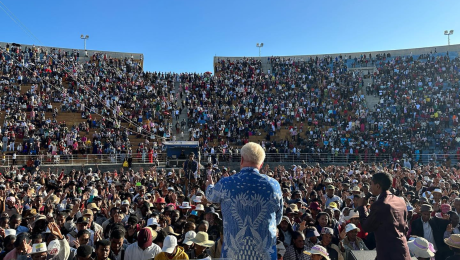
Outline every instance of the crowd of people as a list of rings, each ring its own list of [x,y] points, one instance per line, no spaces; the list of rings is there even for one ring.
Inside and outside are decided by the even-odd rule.
[[[119,260],[130,259],[142,260],[157,259],[220,259],[225,241],[223,236],[226,221],[237,219],[233,212],[223,212],[215,194],[207,192],[206,177],[217,184],[226,178],[236,177],[240,170],[213,166],[210,162],[192,178],[186,174],[187,167],[169,170],[153,167],[136,171],[123,169],[104,171],[91,168],[67,171],[54,171],[36,168],[30,171],[14,166],[2,170],[0,177],[0,233],[2,250],[0,257],[6,260],[30,256],[34,258],[77,259],[115,259]],[[375,173],[384,172],[394,177],[389,191],[405,201],[407,214],[401,217],[408,223],[405,234],[412,254],[421,259],[443,259],[460,254],[460,230],[459,221],[460,201],[458,197],[460,184],[458,167],[437,166],[433,163],[424,166],[415,164],[411,170],[395,163],[379,163],[367,164],[355,161],[345,166],[326,166],[301,164],[290,167],[264,165],[260,170],[261,176],[271,177],[280,187],[281,210],[276,231],[277,259],[291,260],[304,259],[347,259],[354,250],[374,250],[377,244],[386,241],[376,241],[374,232],[360,222],[359,205],[366,198],[364,206],[369,209],[377,198],[370,193],[373,184],[372,177]],[[192,154],[189,159],[195,161]],[[241,182],[233,185],[245,185]],[[258,200],[254,197],[251,203]]]
[[[355,58],[330,56],[306,58],[269,57],[266,64],[257,58],[221,59],[215,65],[215,73],[146,73],[135,58],[116,59],[101,53],[94,53],[84,62],[76,52],[32,46],[8,45],[0,51],[0,69],[3,76],[0,82],[0,109],[6,113],[1,132],[0,150],[13,153],[13,165],[0,170],[0,230],[1,258],[7,260],[30,257],[35,260],[47,258],[85,260],[216,259],[228,254],[238,259],[232,246],[238,245],[239,251],[246,248],[239,239],[247,234],[224,237],[224,228],[229,218],[246,227],[251,219],[237,219],[240,208],[230,211],[223,210],[217,196],[206,192],[210,181],[215,184],[248,169],[231,169],[217,166],[219,160],[244,159],[240,147],[250,142],[250,136],[263,136],[259,142],[265,153],[318,154],[313,159],[289,167],[264,165],[259,173],[278,184],[282,193],[278,224],[271,225],[268,233],[275,232],[276,258],[288,260],[309,259],[347,260],[353,251],[372,250],[381,242],[375,240],[375,227],[363,226],[358,207],[370,208],[377,198],[370,193],[373,175],[382,172],[392,176],[391,192],[405,200],[407,215],[398,218],[408,224],[405,233],[411,254],[421,259],[457,259],[460,255],[460,232],[459,165],[451,162],[460,159],[458,128],[458,69],[459,58],[453,54],[432,52],[425,55],[393,57],[388,54]],[[128,159],[137,156],[153,164],[163,149],[162,141],[186,131],[190,140],[199,141],[201,154],[207,159],[203,170],[196,166],[191,176],[187,167],[169,170],[152,167],[135,171],[127,167],[103,172],[96,168],[54,172],[40,166],[39,160],[20,167],[14,162],[16,154],[75,156],[82,154],[121,154]],[[76,126],[55,119],[62,113],[78,113],[84,120]],[[329,162],[338,155],[346,155],[343,165],[324,165],[311,162]],[[374,108],[367,107],[364,95],[373,95],[381,99]],[[375,65],[375,73],[347,69],[351,67]],[[419,156],[427,152],[456,155],[438,158],[435,154],[425,161]],[[240,199],[253,208],[259,197]],[[130,143],[132,135],[144,139],[139,143]],[[20,92],[25,83],[32,86],[26,93]],[[184,110],[188,120],[178,120]],[[372,79],[371,85],[363,85],[365,78]],[[260,237],[260,248],[269,242]],[[244,260],[253,252],[245,252]],[[255,230],[259,223],[251,222]],[[240,188],[245,183],[234,183]]]
[[[94,53],[85,61],[81,60],[77,52],[66,52],[55,48],[8,46],[1,51],[2,91],[1,108],[6,114],[2,129],[1,151],[6,152],[14,151],[20,154],[39,154],[73,156],[80,154],[119,154],[130,157],[135,156],[144,161],[152,154],[161,153],[163,140],[175,140],[186,133],[190,140],[199,141],[202,152],[223,154],[222,160],[228,159],[253,136],[262,136],[258,140],[268,153],[317,154],[312,160],[323,162],[337,162],[333,158],[340,154],[346,157],[345,162],[361,159],[365,162],[406,160],[410,163],[431,159],[450,164],[460,156],[457,145],[460,140],[458,136],[458,58],[456,54],[431,52],[423,55],[392,56],[388,54],[366,55],[359,57],[328,56],[304,58],[268,57],[265,64],[258,58],[222,59],[214,63],[216,73],[154,73],[144,72],[138,60],[112,58],[102,53]],[[78,124],[70,125],[56,119],[59,113],[79,113],[85,120]],[[353,64],[366,62],[376,68],[373,73],[349,69]],[[365,95],[373,95],[381,99],[373,109],[366,106]],[[421,158],[421,154],[452,154],[439,158]],[[22,84],[32,84],[31,89],[21,95]],[[134,137],[146,139],[137,143],[130,142]],[[365,77],[372,80],[367,86],[363,84]],[[187,114],[187,119],[179,120],[179,114]]]
[[[171,115],[177,110],[182,110],[175,93],[173,82],[177,80],[177,75],[172,73],[156,73],[144,72],[139,61],[132,58],[117,59],[95,51],[86,61],[79,58],[78,52],[69,52],[58,49],[32,46],[23,48],[19,45],[7,45],[0,53],[0,69],[3,75],[0,88],[2,94],[0,102],[1,109],[6,115],[1,129],[2,139],[0,146],[2,152],[32,155],[44,154],[50,157],[55,155],[68,156],[82,154],[122,154],[128,156],[146,157],[159,151],[162,140],[171,138],[172,119]],[[83,119],[79,124],[68,125],[64,120],[58,122],[57,117],[62,113],[75,113]],[[129,138],[135,136],[146,140],[138,143],[131,143]],[[20,91],[24,84],[31,85],[27,91]],[[129,122],[124,127],[121,122]]]

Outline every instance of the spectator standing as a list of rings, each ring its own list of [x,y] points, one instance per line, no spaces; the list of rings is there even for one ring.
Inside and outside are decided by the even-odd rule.
[[[389,259],[398,260],[407,260],[411,259],[405,235],[407,234],[408,228],[406,221],[408,215],[406,205],[404,200],[391,193],[389,190],[392,184],[392,177],[387,173],[380,172],[373,175],[371,180],[370,191],[373,195],[378,196],[374,203],[372,203],[369,214],[365,207],[367,203],[365,198],[361,198],[358,209],[360,217],[360,221],[365,232],[374,232],[377,245],[377,255],[376,260],[385,260]],[[388,250],[389,247],[393,250]]]
[[[283,202],[281,190],[279,183],[274,179],[265,175],[261,175],[259,171],[262,167],[265,157],[265,153],[262,147],[255,143],[250,142],[242,147],[241,151],[240,172],[236,174],[222,179],[215,185],[211,176],[208,175],[207,188],[206,193],[208,200],[221,205],[222,214],[224,216],[224,244],[222,250],[222,258],[241,259],[269,259],[273,260],[277,259],[276,248],[276,227],[281,221],[283,209]]]
[[[139,231],[138,237],[138,241],[132,244],[126,249],[125,256],[125,260],[148,260],[152,259],[156,256],[161,252],[161,248],[157,245],[152,242],[157,237],[157,233],[150,228],[144,228]]]
[[[433,210],[431,205],[423,204],[421,207],[421,218],[413,221],[411,227],[411,235],[425,238],[428,242],[432,243],[436,251],[436,259],[445,259],[445,258],[449,252],[448,248],[442,240],[450,235],[447,229],[449,225],[449,220],[431,216]]]

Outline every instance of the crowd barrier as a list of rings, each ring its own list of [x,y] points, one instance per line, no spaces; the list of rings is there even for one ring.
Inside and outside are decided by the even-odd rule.
[[[312,165],[317,163],[324,164],[345,165],[355,161],[362,161],[367,164],[385,162],[390,163],[399,160],[402,166],[404,159],[410,159],[410,163],[417,162],[422,164],[433,163],[437,164],[449,162],[453,165],[460,161],[460,154],[417,154],[407,158],[395,158],[390,155],[370,153],[368,154],[343,154],[321,153],[266,153],[265,163],[282,163],[303,164]],[[166,153],[158,153],[156,158],[152,157],[147,154],[143,155],[135,153],[129,156],[126,154],[90,154],[54,155],[16,155],[16,159],[13,163],[13,156],[11,152],[1,157],[0,166],[21,165],[25,165],[36,162],[37,158],[41,165],[85,165],[89,164],[110,165],[122,165],[124,161],[131,157],[131,163],[136,164],[155,164],[159,166],[171,165],[178,166],[182,164],[182,160],[167,157]],[[209,163],[221,162],[236,163],[240,161],[242,155],[238,154],[223,153],[207,154],[201,153],[199,160],[202,165]]]

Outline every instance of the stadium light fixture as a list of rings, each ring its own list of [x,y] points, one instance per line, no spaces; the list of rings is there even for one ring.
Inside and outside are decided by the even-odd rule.
[[[80,37],[83,41],[84,39],[84,50],[86,50],[86,40],[90,38],[89,37],[88,35],[84,36],[83,33]]]
[[[449,30],[451,31],[446,30],[443,32],[445,33],[443,34],[448,36],[448,45],[450,45],[450,34],[451,36],[454,32],[454,30]]]
[[[261,44],[257,43],[256,46],[258,49],[259,47],[259,58],[261,55],[261,48],[265,45],[263,43],[259,43]]]

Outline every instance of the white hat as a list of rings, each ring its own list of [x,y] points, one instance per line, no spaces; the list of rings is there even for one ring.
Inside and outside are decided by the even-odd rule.
[[[182,202],[182,206],[179,206],[179,208],[184,209],[190,209],[191,208],[189,202],[184,202],[186,201]]]
[[[425,258],[430,258],[435,256],[435,250],[432,244],[428,242],[425,238],[421,237],[417,237],[417,238],[411,240],[407,242],[410,252],[411,253],[416,257]]]
[[[332,178],[328,178],[323,182],[328,183],[332,183],[333,182]]]
[[[167,235],[163,243],[162,253],[163,252],[165,252],[171,254],[175,249],[177,245],[177,239],[175,236],[169,235]]]
[[[357,212],[353,210],[352,209],[349,213],[349,215],[344,217],[345,220],[347,221],[353,218],[359,218],[359,212]]]
[[[328,255],[327,250],[323,247],[319,245],[314,245],[311,249],[310,251],[305,251],[302,253],[309,255],[320,255],[326,259],[326,260],[330,260],[329,256]]]
[[[347,233],[351,231],[356,229],[359,233],[360,231],[360,230],[355,224],[351,223],[350,223],[346,225],[346,233]]]
[[[30,254],[40,253],[44,252],[48,252],[47,251],[46,243],[42,242],[44,243],[34,244],[33,244],[31,253]]]
[[[12,235],[16,236],[16,230],[14,229],[6,229],[5,232],[5,237],[8,237],[6,236]]]
[[[129,207],[130,204],[128,200],[123,200],[121,204],[122,205],[128,205]]]
[[[90,195],[94,196],[92,197],[98,196],[98,190],[96,189],[92,189]]]
[[[196,232],[194,231],[188,231],[185,235],[184,241],[183,244],[190,245],[192,245],[193,242],[191,240],[196,237]]]
[[[59,253],[61,245],[60,247],[60,245],[59,240],[55,239],[56,240],[53,240],[49,243],[48,248],[48,254],[54,256],[55,256]]]
[[[360,188],[358,186],[354,186],[352,189],[352,192],[360,192]]]
[[[170,191],[174,191],[174,188],[172,187],[168,187],[168,189],[166,190]]]
[[[431,192],[434,193],[441,193],[442,195],[442,190],[438,188],[433,191]]]
[[[200,204],[196,205],[195,211],[204,211],[205,209],[204,210],[204,205]]]
[[[202,196],[195,196],[196,197],[192,200],[196,203],[201,203]]]
[[[152,226],[152,225],[156,226],[154,225],[158,226],[160,224],[158,223],[156,218],[149,218],[147,222],[147,226]]]

